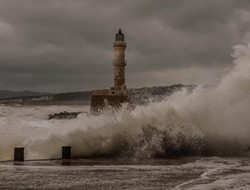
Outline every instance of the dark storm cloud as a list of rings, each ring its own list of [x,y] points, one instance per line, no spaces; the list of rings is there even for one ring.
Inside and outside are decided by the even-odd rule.
[[[173,83],[192,83],[199,84],[210,83],[233,65],[230,55],[232,51],[232,45],[249,42],[250,36],[250,6],[248,0],[170,0],[129,0],[125,1],[115,0],[42,0],[0,0],[0,89],[7,89],[18,90],[27,89],[43,91],[65,91],[84,90],[98,88],[106,88],[112,86],[113,70],[112,66],[113,52],[112,44],[114,37],[114,26],[122,26],[128,44],[127,55],[128,64],[127,69],[127,81],[129,87],[155,85],[165,85]]]

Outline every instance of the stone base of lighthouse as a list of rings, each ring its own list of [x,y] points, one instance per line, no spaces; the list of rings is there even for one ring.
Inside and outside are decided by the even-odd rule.
[[[96,113],[101,111],[108,107],[117,108],[118,108],[124,103],[129,103],[129,98],[127,92],[127,90],[117,90],[109,89],[106,89],[102,90],[94,90],[92,91],[91,102],[91,112],[92,112]]]

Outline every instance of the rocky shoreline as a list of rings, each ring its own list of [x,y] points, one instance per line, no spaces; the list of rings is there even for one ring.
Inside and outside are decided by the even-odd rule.
[[[48,120],[55,119],[73,119],[77,118],[79,114],[84,113],[82,112],[69,112],[66,111],[62,112],[53,114],[49,114],[48,116]]]

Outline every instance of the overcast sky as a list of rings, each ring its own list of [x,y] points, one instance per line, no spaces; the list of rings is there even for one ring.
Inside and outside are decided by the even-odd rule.
[[[17,90],[31,90],[47,92],[55,92],[78,91],[113,87],[113,70],[112,61],[114,57],[113,45],[115,25],[122,28],[127,43],[126,58],[128,62],[126,69],[126,83],[129,88],[134,87],[168,85],[180,83],[189,84],[213,84],[233,65],[231,55],[233,45],[249,43],[250,37],[250,0],[0,0],[0,89]]]

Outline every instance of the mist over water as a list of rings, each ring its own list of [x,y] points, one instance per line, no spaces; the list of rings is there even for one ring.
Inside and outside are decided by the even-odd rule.
[[[89,109],[88,107],[49,106],[25,107],[9,107],[1,106],[0,119],[0,160],[5,160],[12,159],[13,147],[18,146],[24,146],[27,159],[55,158],[60,157],[61,145],[71,145],[73,157],[101,157],[105,156],[112,157],[148,158],[193,155],[221,155],[226,156],[239,155],[247,152],[250,145],[250,95],[250,45],[245,46],[239,45],[234,47],[234,68],[221,79],[218,83],[213,86],[204,88],[198,86],[191,94],[185,90],[177,92],[159,102],[151,102],[145,106],[138,106],[132,110],[126,109],[127,105],[124,105],[120,110],[116,111],[108,110],[98,116],[81,114],[76,120],[47,120],[47,115],[53,113],[60,111],[85,111]]]

